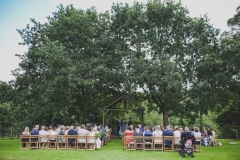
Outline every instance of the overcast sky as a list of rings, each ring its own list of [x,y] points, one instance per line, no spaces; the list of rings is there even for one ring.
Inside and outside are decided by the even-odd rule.
[[[65,6],[71,4],[76,8],[86,9],[92,7],[90,6],[95,6],[98,12],[103,12],[111,9],[112,3],[124,3],[133,4],[134,0],[0,0],[0,81],[9,81],[15,79],[11,74],[11,71],[18,67],[18,63],[21,61],[14,54],[23,54],[27,51],[27,47],[18,45],[22,40],[16,29],[24,29],[27,24],[30,24],[30,18],[34,18],[42,23],[47,21],[46,16],[51,16],[53,12],[57,10],[57,6],[62,3]],[[182,4],[187,7],[190,12],[190,17],[198,17],[201,15],[208,14],[208,16],[211,20],[210,22],[215,28],[219,28],[222,32],[229,29],[226,23],[229,18],[233,17],[234,14],[236,14],[236,9],[240,2],[239,0],[182,0]],[[146,3],[148,0],[138,0],[138,2]]]

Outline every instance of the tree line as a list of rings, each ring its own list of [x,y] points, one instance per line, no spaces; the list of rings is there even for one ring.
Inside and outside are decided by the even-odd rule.
[[[201,17],[190,17],[189,12],[180,2],[151,0],[145,4],[136,2],[132,5],[119,3],[113,4],[111,10],[99,14],[94,7],[84,10],[75,8],[71,5],[65,7],[60,4],[57,11],[47,18],[48,22],[42,24],[34,19],[23,29],[17,29],[23,40],[20,45],[28,45],[28,52],[22,55],[17,55],[21,60],[19,67],[12,72],[16,79],[7,83],[1,81],[1,112],[8,112],[16,120],[31,124],[50,124],[59,123],[63,124],[82,123],[89,121],[97,121],[101,122],[102,108],[115,98],[125,93],[139,102],[145,102],[149,111],[153,110],[163,115],[163,126],[168,125],[168,117],[175,116],[182,118],[187,118],[193,122],[200,114],[205,114],[209,111],[215,111],[219,112],[218,124],[228,124],[235,129],[239,129],[239,110],[240,88],[239,82],[240,66],[240,39],[239,24],[240,10],[238,6],[235,17],[229,19],[227,23],[231,30],[220,35],[220,30],[215,28],[209,22],[209,18],[205,15]],[[5,124],[2,120],[0,126]]]

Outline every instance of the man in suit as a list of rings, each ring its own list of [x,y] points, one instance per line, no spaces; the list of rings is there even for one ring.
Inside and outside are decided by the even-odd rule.
[[[173,132],[170,130],[170,126],[166,126],[166,130],[163,131],[163,136],[173,136]],[[167,147],[170,147],[171,143],[172,145],[172,140],[165,140],[165,142],[164,142]]]
[[[131,118],[129,118],[128,125],[129,126],[133,125],[132,124]]]
[[[74,126],[70,126],[68,133],[68,135],[77,135],[77,131],[75,129],[74,131]],[[69,138],[68,141],[71,145],[72,147],[74,145],[75,139],[76,138]]]
[[[119,132],[121,124],[120,118],[117,118],[116,121],[116,125],[117,135],[120,136]]]

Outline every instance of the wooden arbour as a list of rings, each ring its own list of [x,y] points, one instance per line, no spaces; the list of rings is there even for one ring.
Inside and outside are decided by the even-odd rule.
[[[114,100],[103,108],[103,119],[102,124],[104,124],[105,119],[105,115],[110,111],[126,111],[130,110],[139,112],[141,117],[140,118],[142,125],[143,123],[144,116],[143,118],[144,110],[144,108],[139,104],[126,95],[123,95],[118,98]],[[136,107],[134,108],[129,108],[127,104],[128,102],[134,105]],[[122,107],[121,108],[117,108],[116,105],[117,104],[119,103],[122,103]]]

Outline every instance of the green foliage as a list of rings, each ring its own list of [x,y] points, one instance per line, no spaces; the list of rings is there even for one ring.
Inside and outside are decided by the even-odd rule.
[[[239,125],[240,117],[239,118],[240,113],[239,100],[236,102],[232,100],[229,103],[229,105],[225,107],[222,111],[218,116],[217,121],[218,124],[222,126],[225,125],[227,125],[230,129],[235,130],[239,130],[240,128],[240,123]]]
[[[240,70],[240,65],[239,61],[240,55],[240,30],[239,32],[240,27],[239,23],[240,21],[239,16],[240,18],[240,12],[239,5],[236,11],[238,12],[233,16],[233,17],[228,20],[228,26],[232,29],[228,32],[224,32],[221,37],[221,53],[220,58],[222,59],[223,63],[221,67],[224,74],[221,78],[220,81],[219,86],[223,87],[224,89],[225,94],[222,94],[221,97],[225,103],[220,103],[222,104],[217,121],[219,125],[226,125],[230,128],[235,131],[240,129],[239,121],[240,107],[240,100],[239,102],[240,96],[240,74],[239,76]]]
[[[127,4],[113,4],[111,12],[97,13],[95,7],[85,10],[77,9],[72,6],[59,6],[57,11],[47,18],[49,22],[42,24],[31,18],[32,26],[27,25],[25,29],[17,30],[23,39],[22,45],[28,45],[29,51],[23,55],[17,55],[21,60],[19,67],[13,73],[17,80],[10,83],[14,87],[13,97],[11,91],[6,88],[5,84],[0,86],[2,99],[8,99],[7,104],[14,97],[13,102],[15,118],[30,126],[34,124],[42,124],[46,125],[58,123],[65,124],[70,124],[90,122],[101,122],[101,110],[111,100],[122,94],[126,94],[139,102],[146,103],[145,123],[153,125],[160,124],[165,126],[185,123],[194,124],[200,113],[206,115],[215,111],[220,111],[228,104],[229,100],[234,100],[233,111],[238,114],[239,98],[239,75],[240,71],[239,54],[240,47],[239,38],[239,7],[236,15],[227,22],[232,28],[231,32],[225,32],[219,41],[219,30],[209,24],[209,18],[205,15],[198,18],[189,17],[189,11],[181,3],[170,0],[151,0],[144,4],[136,2],[131,6]],[[224,113],[233,114],[230,109]],[[128,118],[134,114],[127,113]],[[188,118],[187,122],[182,121]]]
[[[14,106],[12,102],[14,97],[14,92],[11,86],[5,82],[0,81],[0,116],[0,127],[2,132],[3,130],[4,132],[5,128],[13,126],[14,123],[16,119],[15,119],[13,110]]]
[[[9,127],[13,125],[14,121],[14,120],[11,108],[12,108],[11,105],[13,104],[9,103],[2,103],[4,104],[0,104],[0,126],[3,130],[5,126],[6,127]]]
[[[45,124],[59,123],[64,124],[85,123],[85,121],[97,121],[101,112],[101,109],[107,101],[111,98],[111,94],[118,93],[121,77],[117,72],[121,70],[120,63],[118,56],[114,54],[114,50],[111,46],[112,42],[109,32],[109,13],[104,13],[98,14],[94,8],[88,9],[85,11],[80,9],[76,9],[72,6],[64,7],[60,5],[57,12],[54,12],[52,17],[48,17],[48,23],[41,24],[32,19],[33,27],[27,26],[26,29],[18,30],[23,39],[23,45],[29,45],[29,51],[23,56],[18,55],[22,61],[19,66],[14,72],[17,81],[13,84],[19,96],[15,99],[16,109],[20,113],[18,119],[31,119],[32,123]]]
[[[199,18],[190,18],[188,15],[188,10],[182,6],[180,2],[175,2],[168,0],[161,2],[156,0],[152,0],[145,5],[135,2],[133,6],[119,4],[112,6],[112,18],[113,24],[111,29],[115,36],[115,40],[119,45],[115,48],[121,52],[129,53],[123,55],[125,59],[125,64],[127,69],[126,74],[131,86],[127,83],[126,85],[136,89],[141,88],[145,95],[144,99],[149,101],[148,106],[149,110],[156,110],[163,114],[163,124],[168,125],[168,117],[175,115],[190,117],[189,111],[199,111],[199,105],[195,105],[195,101],[199,98],[202,103],[204,95],[197,95],[202,92],[202,88],[198,87],[202,85],[206,86],[210,83],[206,80],[206,76],[200,76],[210,68],[206,66],[213,66],[218,62],[216,57],[217,39],[219,31],[215,29],[208,23],[209,21],[206,16]],[[205,113],[212,106],[205,101],[203,104]]]

